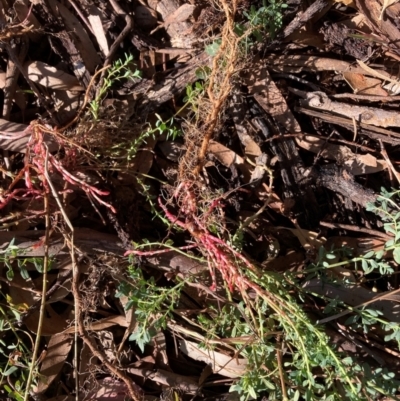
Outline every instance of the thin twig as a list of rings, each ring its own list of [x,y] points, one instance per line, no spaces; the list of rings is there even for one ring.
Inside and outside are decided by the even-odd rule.
[[[381,149],[381,153],[387,163],[389,167],[389,172],[393,172],[393,174],[396,178],[399,184],[400,182],[400,174],[394,167],[389,157],[383,144],[382,140],[379,140],[380,145]]]
[[[234,31],[234,18],[236,11],[237,1],[233,0],[232,4],[228,4],[225,0],[221,0],[221,4],[224,10],[226,18],[226,22],[223,28],[221,44],[217,53],[213,60],[212,71],[209,80],[207,92],[209,98],[212,104],[212,110],[205,122],[206,131],[203,137],[197,157],[197,163],[192,173],[196,178],[202,170],[209,143],[214,133],[214,130],[217,125],[218,117],[225,102],[231,91],[231,79],[235,71],[235,64],[237,57],[237,50],[240,39]],[[225,71],[225,75],[219,87],[220,91],[217,98],[214,93],[214,86],[221,68],[219,64],[221,60],[225,57],[227,52],[229,52],[228,58],[224,67]]]
[[[45,217],[45,228],[44,251],[43,269],[42,292],[42,298],[40,307],[40,311],[37,330],[34,349],[32,356],[31,364],[27,381],[26,386],[24,397],[24,401],[28,401],[30,389],[32,382],[38,353],[40,344],[42,330],[45,313],[46,298],[47,286],[47,270],[49,263],[49,237],[51,225],[50,219],[49,195],[46,190],[44,193],[44,208],[46,212]],[[48,157],[48,150],[47,150],[45,162],[45,168],[47,171]]]
[[[67,215],[63,207],[56,190],[51,181],[47,169],[45,169],[44,172],[46,178],[66,223],[70,230],[69,234],[65,233],[64,237],[69,248],[73,270],[72,290],[74,297],[75,321],[75,332],[74,363],[76,371],[76,400],[79,401],[78,366],[78,359],[77,338],[78,334],[89,348],[94,356],[98,358],[109,370],[113,374],[121,379],[126,385],[128,389],[130,397],[135,401],[140,401],[142,397],[135,388],[130,378],[123,372],[114,366],[108,361],[104,351],[98,349],[93,339],[88,334],[85,328],[81,311],[81,307],[82,303],[79,288],[79,278],[80,274],[75,255],[74,232],[74,228]]]
[[[276,353],[277,362],[278,366],[279,374],[281,385],[283,400],[284,401],[288,401],[289,399],[287,393],[286,385],[283,368],[282,359],[282,354],[283,342],[281,341],[280,334],[277,339],[278,347],[280,344],[281,348],[277,348]]]
[[[57,203],[65,222],[68,226],[71,232],[69,238],[69,243],[74,243],[74,228],[67,215],[60,199],[58,193],[53,184],[51,180],[48,172],[47,163],[45,165],[44,172],[45,178],[52,192],[52,194]],[[75,319],[74,349],[74,353],[73,364],[75,372],[75,393],[76,401],[79,401],[79,391],[78,358],[78,350],[77,345],[78,341],[78,337],[77,320]],[[77,268],[75,260],[74,255],[71,255],[72,267],[73,272],[73,276],[75,276]],[[76,298],[74,298],[74,312],[76,317],[79,310],[79,304]],[[48,160],[49,149],[46,144],[43,145],[46,147],[46,155]]]
[[[96,97],[99,96],[100,90],[102,86],[104,80],[105,74],[105,69],[109,67],[114,56],[118,48],[127,35],[132,30],[134,25],[133,18],[123,10],[119,4],[116,0],[110,0],[110,3],[117,14],[121,16],[124,16],[126,24],[124,28],[112,45],[106,58],[102,69],[103,71],[100,78],[97,92],[96,93]]]
[[[320,225],[325,227],[332,228],[342,229],[357,232],[362,232],[370,235],[379,237],[387,241],[388,240],[393,238],[394,237],[376,230],[370,229],[364,227],[353,225],[344,224],[338,223],[333,223],[321,221]]]

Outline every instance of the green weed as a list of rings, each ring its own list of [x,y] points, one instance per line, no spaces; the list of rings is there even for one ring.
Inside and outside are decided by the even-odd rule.
[[[243,38],[241,43],[245,54],[247,55],[248,49],[257,43],[263,43],[267,40],[273,40],[283,24],[283,12],[288,6],[280,0],[263,0],[261,7],[253,4],[249,10],[243,12],[243,14],[247,20],[236,24],[235,27],[235,31],[238,36]]]
[[[101,103],[107,93],[114,84],[119,81],[126,79],[141,79],[141,72],[135,68],[133,61],[133,56],[125,54],[125,60],[120,59],[115,62],[107,71],[106,75],[104,79],[101,87],[95,99],[91,101],[89,105],[93,120],[97,121],[99,118]]]
[[[305,290],[297,286],[296,276],[289,274],[285,276],[268,272],[259,275],[241,266],[240,260],[236,260],[239,270],[260,289],[253,298],[242,292],[243,300],[238,302],[229,302],[218,309],[211,307],[197,318],[195,326],[205,334],[204,347],[209,347],[212,339],[212,348],[221,339],[231,339],[236,351],[235,356],[245,357],[248,362],[246,373],[232,385],[230,390],[238,392],[242,401],[268,394],[269,399],[300,400],[345,400],[355,401],[375,399],[383,395],[397,399],[395,395],[400,384],[387,369],[372,367],[338,351],[324,330],[324,326],[319,324],[306,313],[302,307]],[[136,285],[121,286],[120,292],[130,297],[129,307],[134,307],[140,323],[132,337],[142,349],[157,329],[165,328],[178,301],[183,282],[179,282],[168,288],[158,288],[153,279],[145,280],[140,270],[130,265],[129,275]],[[334,266],[353,265],[365,274],[374,271],[389,275],[393,270],[389,262],[383,257],[388,250],[396,250],[400,245],[398,231],[400,217],[397,201],[400,191],[384,192],[375,205],[370,205],[368,210],[375,211],[385,222],[385,230],[393,234],[395,239],[387,242],[383,251],[367,253],[353,258],[349,249],[331,251],[321,248],[317,260],[302,275],[328,277],[323,275]],[[355,329],[360,328],[366,333],[370,327],[379,325],[388,333],[383,340],[400,342],[400,324],[387,321],[372,305],[364,308],[351,308],[337,300],[332,300],[326,307],[331,314],[343,306],[352,312],[347,324]],[[156,244],[143,244],[140,248],[153,246]],[[337,258],[341,261],[329,264],[329,261]],[[281,361],[277,356],[279,352],[282,356]]]
[[[135,312],[137,324],[136,330],[132,333],[129,339],[136,342],[143,353],[145,346],[157,332],[162,329],[166,329],[169,318],[171,318],[171,314],[180,298],[180,293],[185,283],[181,280],[175,285],[171,287],[161,287],[155,282],[154,277],[145,278],[141,269],[131,264],[127,271],[129,282],[120,283],[117,295],[115,296],[119,297],[125,294],[129,299],[125,307],[126,310],[133,308]]]

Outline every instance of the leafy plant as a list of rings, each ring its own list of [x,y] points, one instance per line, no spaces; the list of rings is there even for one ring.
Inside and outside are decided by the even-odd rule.
[[[7,280],[12,281],[15,273],[13,263],[16,263],[22,278],[26,280],[30,278],[27,268],[26,269],[27,264],[32,263],[35,267],[38,272],[43,273],[43,258],[32,258],[24,257],[24,251],[14,244],[15,240],[13,239],[8,245],[5,249],[0,251],[0,263],[3,263],[7,268],[6,274]]]
[[[303,309],[302,295],[304,291],[296,285],[296,276],[284,276],[270,272],[260,272],[236,252],[230,254],[229,247],[222,244],[221,240],[212,241],[203,210],[197,211],[192,201],[193,220],[195,223],[198,214],[204,217],[199,226],[191,229],[196,232],[196,239],[203,238],[199,245],[204,247],[208,245],[218,252],[220,264],[225,263],[235,277],[234,286],[243,299],[236,303],[232,301],[218,309],[208,308],[207,314],[199,315],[196,324],[214,344],[220,339],[230,339],[236,350],[234,354],[244,356],[248,362],[246,373],[231,387],[231,391],[237,391],[242,401],[259,397],[266,392],[271,399],[310,400],[347,400],[354,401],[374,399],[381,395],[390,396],[394,399],[399,384],[394,378],[394,374],[384,369],[371,367],[338,351],[322,326],[317,324]],[[158,290],[151,279],[148,285],[139,270],[133,268],[131,277],[136,278],[134,287],[129,289],[131,305],[135,307],[141,325],[132,336],[142,348],[150,338],[152,330],[166,327],[166,323],[179,297],[180,282],[171,288]],[[321,247],[318,259],[306,272],[321,275],[334,266],[357,263],[366,274],[373,269],[388,275],[392,270],[390,264],[384,260],[380,252],[368,252],[363,256],[352,257],[349,248],[331,252]],[[370,307],[352,311],[356,315],[349,324],[358,325],[365,331],[372,325],[379,324],[389,333],[385,340],[398,340],[400,333],[399,327],[383,319],[380,313]],[[388,223],[386,230],[396,230],[399,217],[389,210],[386,218]],[[393,201],[394,194],[386,193],[383,202],[387,209]],[[385,249],[396,249],[397,241],[387,243]],[[190,188],[183,187],[187,190],[180,200],[190,195]],[[375,207],[379,213],[386,208],[381,204]],[[173,218],[164,205],[163,210],[169,219]],[[143,302],[144,296],[149,293],[151,302]],[[339,306],[339,301],[331,303],[331,310]],[[179,227],[184,228],[185,224],[174,219]],[[333,263],[328,262],[338,257],[340,261]],[[202,345],[209,347],[207,339]],[[249,291],[255,294],[250,298]]]
[[[112,67],[108,69],[106,75],[104,79],[101,87],[96,97],[90,104],[90,109],[92,116],[95,121],[99,118],[100,107],[102,101],[109,90],[116,82],[125,79],[141,79],[141,72],[136,69],[132,69],[133,63],[133,56],[126,54],[125,56],[125,60],[120,59],[115,62]]]
[[[125,310],[134,309],[138,325],[134,333],[132,333],[129,339],[136,342],[140,349],[144,352],[144,347],[159,330],[166,329],[167,323],[176,304],[179,300],[181,290],[184,284],[183,280],[171,287],[161,287],[155,282],[154,277],[145,278],[141,269],[136,266],[132,263],[128,269],[129,282],[121,282],[116,296],[119,297],[123,295],[127,296],[129,300],[125,307]]]
[[[261,42],[265,39],[264,36],[267,33],[272,40],[275,37],[276,33],[282,26],[282,11],[288,6],[280,0],[263,0],[261,8],[258,8],[253,4],[248,11],[244,11],[243,13],[247,18],[256,41]]]
[[[26,331],[19,329],[18,324],[21,318],[21,313],[28,307],[25,305],[15,305],[9,296],[0,295],[7,302],[5,307],[0,306],[0,331],[1,335],[0,340],[0,394],[4,394],[4,390],[10,398],[18,401],[22,401],[29,372],[32,353],[31,349],[25,343],[28,339],[28,343],[32,342],[32,339]],[[37,380],[38,374],[37,371],[34,375],[34,383]]]

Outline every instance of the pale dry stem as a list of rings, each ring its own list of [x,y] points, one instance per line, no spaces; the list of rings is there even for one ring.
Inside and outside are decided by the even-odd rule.
[[[182,180],[189,178],[184,166],[192,165],[193,155],[197,155],[194,159],[196,163],[190,174],[196,179],[203,168],[205,158],[209,143],[213,135],[225,102],[231,91],[231,81],[233,76],[237,70],[236,66],[238,57],[238,47],[240,39],[234,31],[234,18],[237,6],[237,0],[233,0],[230,4],[227,0],[218,0],[218,5],[225,11],[226,21],[222,30],[222,35],[221,44],[218,51],[213,60],[212,70],[208,84],[207,93],[211,107],[210,111],[204,119],[204,129],[202,129],[202,139],[200,145],[195,141],[189,143],[186,154],[181,162],[179,179]]]

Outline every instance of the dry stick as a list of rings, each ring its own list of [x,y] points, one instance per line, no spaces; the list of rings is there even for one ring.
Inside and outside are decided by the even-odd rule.
[[[126,26],[124,28],[112,45],[106,58],[104,64],[103,68],[103,72],[100,78],[98,89],[96,93],[96,97],[99,96],[100,90],[102,86],[104,79],[105,75],[105,71],[104,69],[110,65],[112,59],[118,48],[127,35],[133,28],[134,25],[132,17],[123,10],[120,6],[116,0],[110,0],[111,5],[116,13],[125,17]]]
[[[44,175],[51,190],[52,194],[58,205],[62,215],[66,223],[69,227],[71,231],[71,242],[73,242],[74,229],[65,211],[57,191],[53,185],[48,172],[47,163],[49,154],[49,150],[46,144],[44,144],[46,151],[46,161],[44,171]],[[75,319],[75,327],[74,350],[74,361],[73,361],[75,372],[75,383],[76,401],[79,401],[78,396],[79,391],[78,372],[78,365],[77,330],[77,324]],[[75,274],[76,266],[75,259],[71,257],[72,261],[72,266],[73,274]],[[75,299],[74,300],[75,317],[77,312],[77,306],[79,309],[79,303],[78,305]]]
[[[344,93],[340,93],[342,94],[337,94],[331,95],[332,97],[336,99],[345,98],[349,98],[359,100],[365,100],[373,102],[393,102],[398,101],[400,100],[400,96],[384,96],[366,95],[360,94]]]
[[[9,120],[11,112],[12,106],[12,102],[14,99],[14,95],[16,90],[18,78],[20,74],[20,72],[18,68],[10,56],[7,66],[6,79],[4,90],[4,96],[3,111],[2,115],[5,120]],[[21,63],[23,63],[28,51],[28,39],[22,38],[19,52],[18,57]],[[16,46],[10,46],[10,48],[14,53],[16,50]]]
[[[140,401],[141,397],[136,390],[128,376],[112,365],[107,359],[107,357],[104,352],[99,350],[93,340],[88,335],[85,329],[81,309],[81,301],[79,289],[79,271],[75,256],[74,233],[74,228],[65,212],[57,192],[50,179],[47,168],[45,168],[44,173],[47,180],[52,191],[52,193],[58,205],[66,223],[71,231],[69,235],[65,234],[64,237],[69,247],[73,269],[72,291],[74,296],[75,314],[75,368],[78,369],[77,348],[77,334],[79,333],[85,343],[90,349],[94,356],[96,356],[110,371],[112,373],[123,381],[124,381],[127,387],[131,398],[135,401]],[[78,401],[78,375],[76,375],[76,400]]]
[[[93,36],[96,36],[95,32],[94,32],[92,27],[89,21],[74,1],[75,0],[68,0],[76,12],[85,24],[87,29],[91,32]]]
[[[338,223],[334,223],[322,221],[321,220],[320,225],[325,227],[330,228],[342,229],[357,232],[362,232],[370,235],[379,237],[387,241],[388,240],[393,238],[393,236],[381,232],[376,230],[370,229],[363,227],[354,225],[350,225]]]
[[[236,52],[239,39],[233,31],[233,16],[236,11],[236,1],[233,1],[233,7],[232,11],[225,0],[222,0],[221,2],[225,12],[227,20],[222,33],[222,42],[218,52],[213,61],[212,72],[209,82],[207,92],[210,100],[213,104],[213,108],[211,113],[206,120],[206,124],[207,130],[204,136],[198,153],[197,164],[193,171],[194,176],[197,177],[202,169],[209,143],[213,135],[217,122],[218,116],[224,103],[230,92],[231,87],[230,80],[235,71],[234,67],[234,63],[236,59]],[[226,69],[226,73],[223,81],[221,85],[221,92],[217,100],[215,97],[213,91],[214,82],[219,69],[218,66],[218,62],[222,59],[226,49],[229,44],[232,46],[230,57]],[[233,43],[229,43],[229,39],[233,37]]]
[[[390,169],[388,170],[392,172],[393,172],[394,175],[399,183],[400,183],[400,174],[394,167],[388,155],[381,139],[379,141],[381,149],[381,153],[388,165]]]
[[[107,357],[103,351],[97,348],[93,338],[90,337],[84,327],[84,323],[83,318],[80,306],[77,310],[76,320],[78,327],[79,334],[84,342],[89,348],[94,356],[98,358],[108,369],[111,373],[121,379],[126,385],[128,389],[130,397],[135,401],[141,401],[142,397],[138,391],[134,387],[131,379],[124,373],[110,363],[107,359]],[[76,301],[79,305],[81,304],[81,300],[79,288],[79,273],[78,269],[76,269],[73,276],[72,286],[72,290],[74,297]],[[71,242],[71,257],[74,253],[73,245]]]
[[[291,34],[298,29],[299,29],[306,23],[312,19],[316,14],[320,12],[326,7],[332,7],[332,3],[328,0],[316,0],[313,4],[308,7],[303,13],[299,13],[289,24],[284,30],[282,34],[277,36],[279,40],[281,40],[288,37]]]
[[[57,120],[53,112],[48,106],[47,101],[38,89],[36,85],[30,78],[28,74],[26,69],[25,69],[20,61],[19,57],[14,53],[12,48],[10,44],[6,42],[5,46],[8,54],[9,54],[10,58],[19,70],[21,74],[22,74],[34,93],[45,108],[54,123],[58,121]]]
[[[49,195],[45,189],[44,196],[44,208],[46,212],[45,217],[45,232],[44,249],[43,272],[42,291],[42,295],[38,325],[35,342],[34,350],[32,355],[32,359],[26,386],[24,397],[24,401],[28,401],[30,388],[32,383],[34,371],[41,339],[41,335],[43,324],[45,312],[46,299],[47,285],[47,268],[49,264],[49,236],[51,224],[50,221]],[[48,150],[46,154],[45,165],[45,170],[47,170],[48,158]]]
[[[277,339],[278,345],[280,344],[281,345],[281,349],[277,349],[276,351],[276,355],[279,373],[283,398],[284,401],[288,401],[289,399],[287,395],[287,391],[286,386],[284,374],[282,362],[282,355],[283,341],[281,342],[280,334]]]

